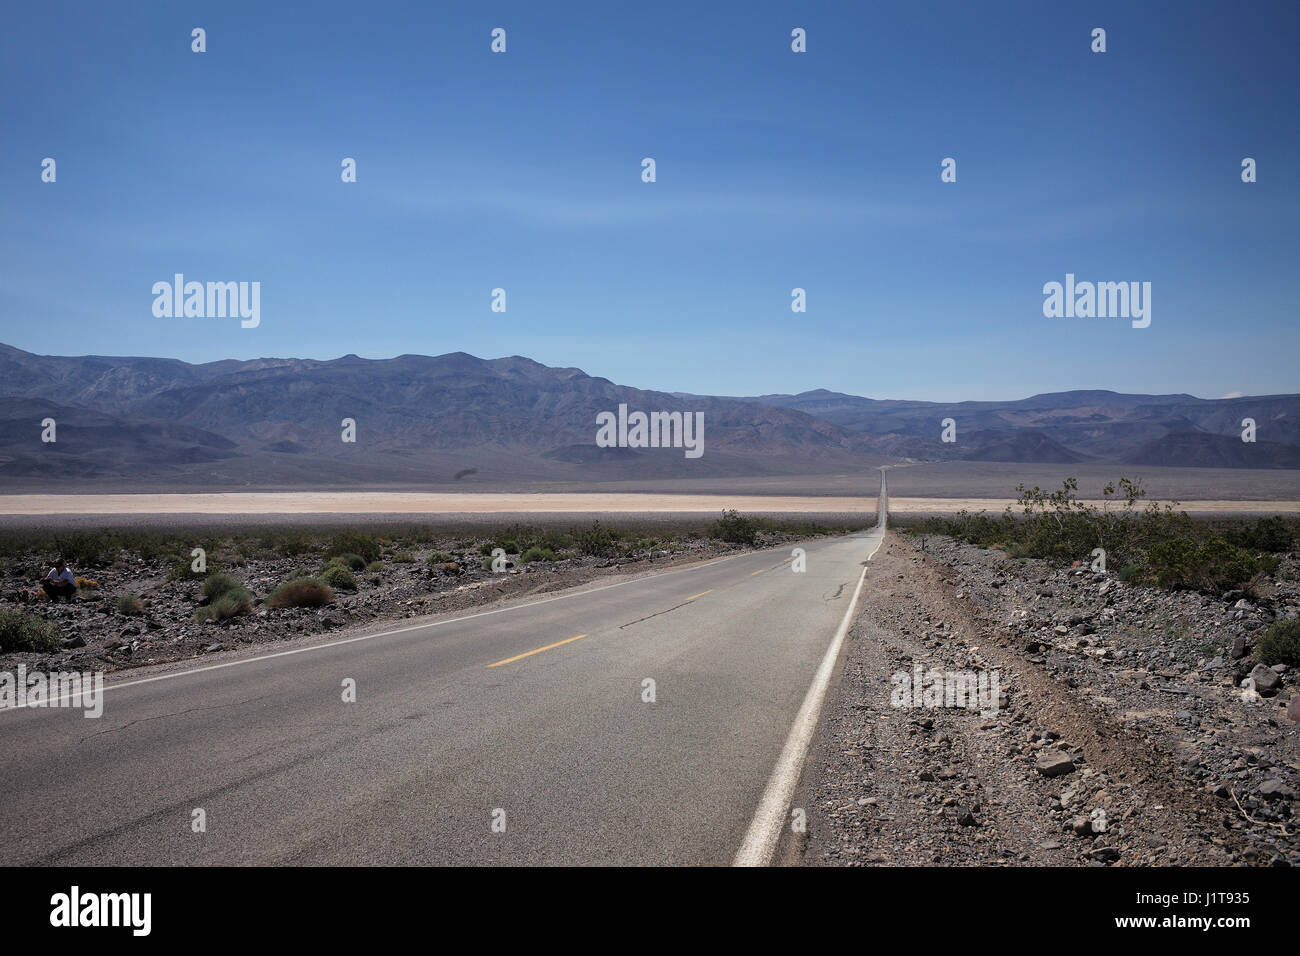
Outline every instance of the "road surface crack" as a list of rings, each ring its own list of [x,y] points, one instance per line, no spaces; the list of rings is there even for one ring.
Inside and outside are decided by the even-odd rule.
[[[78,744],[83,744],[89,740],[102,735],[119,732],[137,724],[170,717],[177,717],[201,711],[221,709],[226,707],[255,702],[265,698],[270,695],[262,695],[262,696],[234,702],[202,707],[195,707],[174,713],[163,714],[131,721],[118,727],[112,728],[81,738]]]
[[[619,626],[619,630],[634,625],[674,611],[688,605],[691,601],[687,601],[678,605],[626,623]]]

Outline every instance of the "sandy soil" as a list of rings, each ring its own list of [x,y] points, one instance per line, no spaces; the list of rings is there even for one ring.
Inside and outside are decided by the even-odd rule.
[[[242,515],[361,514],[459,515],[508,514],[711,514],[733,507],[747,513],[871,515],[876,511],[876,497],[602,493],[406,493],[338,492],[252,493],[248,492],[194,494],[0,495],[0,516],[93,515]],[[999,513],[1011,499],[890,497],[890,510],[894,515],[952,513],[962,509]],[[1192,513],[1300,513],[1300,501],[1275,500],[1267,501],[1194,500],[1181,502],[1182,509]]]
[[[891,516],[904,516],[914,514],[949,514],[961,510],[978,511],[982,509],[996,516],[1009,504],[1015,514],[1020,514],[1014,499],[967,498],[932,498],[896,497],[889,495],[889,508]],[[1300,513],[1300,501],[1274,500],[1262,501],[1206,500],[1185,500],[1178,504],[1177,509],[1193,514],[1239,514]],[[1107,503],[1102,500],[1093,500],[1085,502],[1102,508]],[[1108,504],[1112,509],[1116,508],[1116,503],[1112,501]]]
[[[305,492],[297,493],[135,494],[81,495],[0,495],[0,515],[169,514],[267,515],[316,513],[323,514],[383,514],[610,513],[715,513],[731,506],[752,513],[876,513],[876,498],[855,498],[712,495],[545,493],[538,494],[490,493],[393,493]]]

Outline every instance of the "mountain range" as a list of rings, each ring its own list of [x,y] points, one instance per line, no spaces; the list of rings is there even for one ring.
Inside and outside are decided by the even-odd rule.
[[[1011,401],[946,403],[874,399],[823,390],[743,398],[639,390],[570,368],[552,368],[519,356],[486,360],[463,353],[371,360],[349,355],[333,360],[263,359],[190,364],[170,358],[41,356],[0,344],[0,482],[11,488],[100,481],[139,482],[141,486],[310,488],[336,486],[754,476],[838,473],[893,461],[924,460],[1117,464],[1233,468],[1300,468],[1300,394],[1203,400],[1189,395],[1133,395],[1104,391],[1066,391]],[[703,412],[705,424],[704,455],[692,460],[673,448],[597,447],[596,416],[624,404],[632,411]],[[1256,421],[1257,441],[1242,442],[1242,420]],[[356,442],[342,441],[342,419],[354,419]],[[56,422],[55,442],[42,442],[43,420]],[[945,419],[951,419],[955,442],[940,441]]]

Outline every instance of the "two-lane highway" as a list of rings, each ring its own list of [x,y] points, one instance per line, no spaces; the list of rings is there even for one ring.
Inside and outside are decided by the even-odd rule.
[[[883,535],[883,524],[867,533],[806,543],[803,563],[786,548],[745,554],[532,602],[284,652],[142,679],[128,674],[107,686],[103,717],[88,720],[76,709],[30,708],[0,712],[0,862],[7,864],[728,864],[748,844],[752,862],[765,862],[771,839],[760,832],[784,821],[782,763],[802,765],[799,727],[825,681],[868,561]],[[356,702],[344,701],[348,680],[355,681]],[[880,513],[887,511],[882,472]],[[194,832],[200,809],[206,830]]]

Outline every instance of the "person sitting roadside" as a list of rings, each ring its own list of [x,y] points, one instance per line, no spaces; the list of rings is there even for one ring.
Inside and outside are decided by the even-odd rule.
[[[69,601],[75,594],[77,589],[76,580],[71,570],[67,568],[64,560],[60,557],[41,583],[41,587],[51,600],[57,600],[60,596]]]

